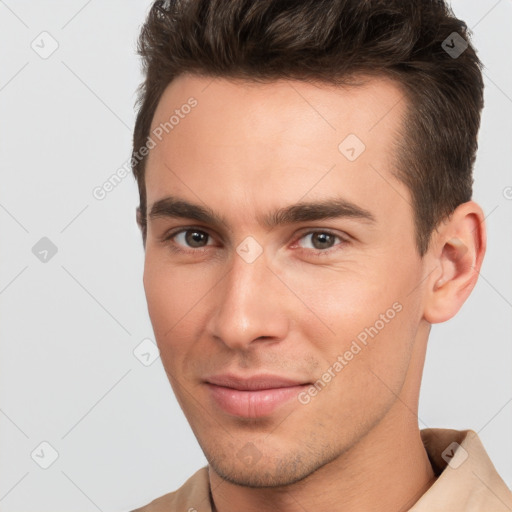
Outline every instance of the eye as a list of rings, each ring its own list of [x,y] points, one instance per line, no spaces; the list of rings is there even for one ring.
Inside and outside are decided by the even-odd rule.
[[[207,243],[210,241],[210,235],[203,231],[196,229],[187,229],[174,233],[167,238],[172,240],[179,245],[190,248],[201,248],[211,244]]]
[[[306,249],[311,249],[319,251],[325,251],[332,248],[336,245],[337,240],[342,243],[346,241],[339,236],[325,231],[316,231],[305,234],[301,237],[298,243],[299,246]]]

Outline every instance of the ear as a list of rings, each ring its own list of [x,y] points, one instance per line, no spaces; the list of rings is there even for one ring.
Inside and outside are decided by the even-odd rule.
[[[452,318],[459,310],[475,286],[486,250],[486,231],[484,221],[484,214],[480,206],[472,201],[459,205],[449,218],[441,223],[433,233],[426,259],[430,268],[435,268],[427,280],[424,314],[424,318],[430,323],[440,323]]]

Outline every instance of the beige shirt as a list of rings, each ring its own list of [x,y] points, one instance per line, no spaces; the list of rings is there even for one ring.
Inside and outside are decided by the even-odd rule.
[[[435,428],[421,430],[422,439],[437,479],[427,491],[408,512],[512,512],[512,493],[496,471],[477,434],[471,430],[461,431]],[[183,486],[176,491],[158,498],[147,505],[131,512],[212,512],[208,473],[207,467],[203,467],[187,480]]]

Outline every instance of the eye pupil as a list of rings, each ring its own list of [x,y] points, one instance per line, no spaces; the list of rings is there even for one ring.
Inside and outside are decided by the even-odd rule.
[[[312,237],[312,241],[313,245],[316,249],[321,249],[330,248],[332,245],[333,240],[334,242],[334,236],[330,234],[326,233],[314,233]]]
[[[191,247],[201,247],[207,244],[207,234],[203,232],[190,230],[186,232],[185,238],[187,243]]]

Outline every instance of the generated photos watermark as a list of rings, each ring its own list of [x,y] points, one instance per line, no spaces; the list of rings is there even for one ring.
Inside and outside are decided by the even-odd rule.
[[[178,126],[181,121],[198,105],[198,100],[191,96],[179,109],[175,109],[173,114],[169,117],[168,121],[161,123],[151,131],[151,135],[147,139],[146,143],[127,160],[105,181],[100,185],[93,188],[92,193],[93,197],[100,201],[105,199],[109,193],[113,191],[127,176],[131,174],[132,168],[134,167],[148,155],[150,150],[154,148],[158,143],[162,141],[164,134],[168,134]]]
[[[347,366],[352,359],[361,352],[363,348],[367,346],[369,341],[377,336],[396,316],[396,315],[402,311],[403,307],[401,303],[397,301],[383,313],[379,315],[379,319],[376,320],[373,325],[362,330],[351,343],[350,347],[342,355],[338,355],[335,362],[325,371],[319,379],[306,390],[298,394],[298,400],[301,404],[306,405],[316,396]]]

